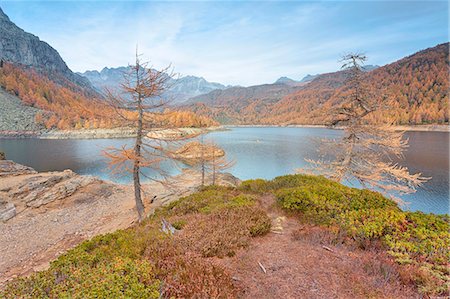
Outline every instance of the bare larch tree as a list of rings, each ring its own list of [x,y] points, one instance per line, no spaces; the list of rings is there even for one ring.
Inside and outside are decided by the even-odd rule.
[[[169,67],[159,71],[149,67],[147,63],[141,62],[138,53],[134,65],[129,65],[129,72],[124,74],[124,81],[121,85],[121,93],[106,90],[106,96],[109,104],[113,107],[116,114],[109,116],[116,120],[116,125],[135,129],[136,135],[133,147],[109,148],[103,152],[110,160],[110,166],[115,173],[133,173],[134,195],[139,221],[143,219],[145,211],[143,200],[143,190],[141,184],[141,175],[151,180],[162,182],[168,177],[168,173],[161,167],[161,162],[169,158],[171,151],[170,143],[193,137],[185,134],[177,134],[173,125],[164,114],[164,108],[168,103],[168,99],[162,96],[167,87],[172,75]],[[170,136],[163,134],[151,134],[155,129],[160,130],[168,129],[172,130]],[[156,175],[148,176],[142,172],[143,168],[149,168]]]
[[[210,142],[208,148],[211,152],[210,153],[210,159],[205,161],[206,163],[206,171],[209,171],[211,174],[211,183],[212,185],[216,185],[217,178],[218,174],[233,167],[235,165],[235,161],[227,159],[225,154],[221,156],[217,155],[217,149],[219,148],[214,142]]]
[[[403,153],[408,145],[408,140],[404,138],[404,132],[396,131],[392,124],[376,124],[370,120],[371,113],[388,108],[383,106],[382,96],[369,92],[366,83],[363,65],[367,58],[364,54],[346,54],[342,60],[342,68],[348,76],[341,95],[342,102],[339,107],[332,110],[330,123],[331,127],[340,126],[344,131],[342,138],[337,140],[323,139],[319,148],[319,160],[305,159],[312,167],[312,172],[321,174],[339,182],[351,182],[358,181],[363,187],[379,191],[399,202],[398,195],[415,192],[417,187],[421,185],[427,178],[422,177],[420,173],[410,174],[407,168],[397,163],[403,158]]]

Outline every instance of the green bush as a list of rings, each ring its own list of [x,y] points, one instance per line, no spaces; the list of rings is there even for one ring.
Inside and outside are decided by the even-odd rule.
[[[267,181],[262,179],[255,179],[253,180],[249,180],[243,181],[239,187],[240,190],[249,192],[264,193],[269,191],[269,186]]]
[[[201,257],[214,256],[231,256],[239,249],[247,245],[251,237],[267,233],[270,228],[270,219],[263,210],[256,205],[255,196],[232,189],[221,187],[209,187],[158,210],[154,215],[136,226],[109,234],[97,236],[80,244],[51,263],[48,270],[38,272],[26,278],[18,278],[9,283],[4,290],[0,291],[0,298],[149,298],[192,297],[201,298],[236,297],[236,289],[230,274],[220,267]],[[162,218],[166,219],[180,231],[173,235],[167,235],[160,231]]]
[[[319,224],[334,224],[341,214],[347,211],[356,211],[368,209],[398,209],[396,205],[393,201],[387,199],[377,192],[346,187],[338,183],[330,181],[322,177],[316,177],[300,175],[296,175],[289,179],[285,177],[276,178],[272,184],[275,186],[283,186],[279,190],[275,192],[279,204],[285,209],[292,211],[301,213],[306,220]]]
[[[240,193],[228,188],[214,186],[216,187],[208,187],[199,192],[193,194],[183,198],[168,205],[167,207],[163,208],[163,213],[180,216],[195,213],[205,213],[205,214],[222,209],[245,206],[251,206],[255,204],[255,198],[250,195]]]
[[[417,280],[420,289],[429,294],[442,294],[448,281],[448,264],[450,260],[449,250],[450,246],[450,225],[448,216],[442,216],[417,212],[405,212],[399,209],[395,202],[382,196],[380,193],[347,187],[320,177],[300,175],[293,175],[279,177],[264,183],[258,182],[258,190],[269,190],[274,193],[281,207],[300,215],[301,219],[320,225],[331,225],[338,228],[341,234],[349,237],[364,247],[374,241],[380,241],[385,246],[388,253],[400,264],[412,264],[420,268],[421,278]],[[255,186],[251,182],[244,186]],[[433,277],[424,279],[428,275]]]

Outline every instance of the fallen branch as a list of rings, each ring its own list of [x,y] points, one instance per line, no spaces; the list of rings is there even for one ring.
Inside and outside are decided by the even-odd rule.
[[[272,233],[279,234],[283,234],[283,232],[278,231],[274,230],[271,230]]]
[[[267,272],[265,268],[261,263],[261,262],[258,261],[258,263],[262,271],[266,274]]]
[[[328,251],[333,252],[335,252],[330,248],[328,247],[323,245],[322,248]]]

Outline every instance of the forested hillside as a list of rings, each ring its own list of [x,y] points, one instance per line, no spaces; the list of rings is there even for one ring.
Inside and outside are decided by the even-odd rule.
[[[36,114],[35,119],[36,123],[45,125],[46,128],[70,129],[71,128],[79,129],[84,128],[108,128],[116,126],[114,116],[116,114],[111,107],[106,104],[103,99],[96,99],[87,94],[78,86],[66,80],[64,86],[56,83],[41,73],[36,71],[32,68],[15,65],[8,63],[4,63],[0,70],[0,87],[20,98],[25,105],[38,108],[44,111]],[[213,121],[206,117],[197,116],[193,112],[185,111],[167,111],[163,117],[155,115],[155,123],[163,123],[169,122],[175,126],[203,126],[214,125]]]
[[[372,116],[376,121],[398,124],[414,124],[447,123],[449,119],[448,114],[448,102],[449,44],[445,43],[419,52],[388,65],[373,70],[365,74],[365,81],[369,94],[378,98],[384,111]],[[346,75],[345,70],[333,73],[322,74],[310,82],[278,100],[270,101],[264,100],[264,95],[256,95],[249,100],[249,96],[242,97],[242,93],[237,96],[230,95],[226,100],[207,100],[192,104],[189,109],[202,114],[210,116],[221,122],[239,124],[326,124],[330,109],[338,105],[347,91],[345,84]]]

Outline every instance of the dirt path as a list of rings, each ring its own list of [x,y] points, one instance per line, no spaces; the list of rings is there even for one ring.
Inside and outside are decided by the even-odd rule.
[[[273,224],[272,230],[268,235],[255,239],[247,250],[242,250],[234,257],[217,261],[230,271],[236,283],[243,291],[243,298],[413,298],[418,297],[414,292],[390,280],[389,269],[373,269],[372,273],[368,274],[366,262],[377,265],[376,256],[364,251],[358,250],[353,251],[343,246],[337,247],[322,241],[327,238],[316,228],[302,225],[294,218],[286,217],[281,211],[273,207],[274,199],[270,196],[265,196],[262,203],[272,220]]]

